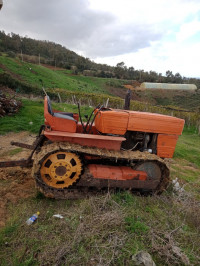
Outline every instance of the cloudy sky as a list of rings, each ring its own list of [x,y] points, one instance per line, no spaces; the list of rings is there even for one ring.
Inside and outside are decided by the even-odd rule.
[[[105,63],[111,65],[115,65],[121,61],[125,62],[126,66],[132,66],[137,69],[152,70],[165,74],[166,70],[172,70],[174,74],[178,71],[181,75],[189,77],[200,77],[200,0],[56,0],[4,0],[4,5],[0,13],[0,30],[4,30],[7,33],[12,32],[37,39],[54,41],[63,45],[69,49],[74,51],[99,63]]]

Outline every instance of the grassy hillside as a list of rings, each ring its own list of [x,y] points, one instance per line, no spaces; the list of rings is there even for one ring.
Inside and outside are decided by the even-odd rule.
[[[71,71],[62,69],[50,69],[47,67],[41,65],[37,65],[20,61],[21,60],[11,58],[4,56],[0,56],[0,73],[6,72],[10,74],[14,78],[22,82],[27,83],[34,87],[40,87],[41,89],[41,84],[40,80],[42,80],[44,84],[45,88],[58,88],[65,89],[69,91],[79,92],[94,93],[100,94],[101,93],[110,95],[110,93],[107,89],[108,79],[80,76],[72,75]],[[119,87],[124,81],[117,81],[116,79],[116,83]]]
[[[0,77],[0,83],[7,85],[14,89],[18,92],[35,94],[39,95],[43,94],[41,88],[42,86],[40,81],[42,80],[46,89],[52,93],[52,96],[58,92],[62,93],[64,99],[71,99],[73,94],[87,102],[90,97],[94,99],[94,95],[103,95],[103,102],[109,96],[114,96],[118,98],[118,100],[113,100],[119,102],[119,97],[124,99],[127,91],[122,85],[130,83],[130,81],[105,78],[88,77],[80,75],[72,75],[71,71],[62,69],[39,65],[23,62],[18,59],[10,58],[4,55],[5,56],[0,56],[0,75],[7,72],[7,76]],[[200,91],[196,92],[165,90],[150,90],[140,91],[133,89],[132,100],[150,104],[150,105],[171,106],[193,111],[197,112],[200,105]],[[121,108],[115,104],[113,107]],[[97,98],[93,105],[97,104]]]
[[[40,65],[36,65],[20,61],[19,59],[15,59],[4,56],[0,56],[0,83],[13,89],[18,93],[23,93],[37,95],[43,97],[42,85],[40,81],[42,80],[46,90],[52,99],[58,100],[58,92],[64,102],[73,103],[77,101],[77,100],[86,105],[95,106],[100,103],[105,103],[109,97],[109,107],[122,109],[124,105],[124,99],[127,89],[122,86],[129,81],[113,79],[107,79],[91,77],[87,77],[80,75],[72,75],[69,70],[48,68]],[[131,109],[134,110],[153,112],[176,116],[185,119],[187,125],[195,125],[198,131],[200,120],[200,115],[199,111],[200,101],[200,92],[195,93],[158,90],[135,91],[134,89],[131,104]],[[190,109],[194,112],[188,112],[184,110],[179,110],[181,106],[182,109]]]

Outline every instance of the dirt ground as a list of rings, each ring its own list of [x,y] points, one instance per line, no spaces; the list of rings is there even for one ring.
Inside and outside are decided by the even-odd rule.
[[[35,187],[33,178],[31,176],[31,170],[25,168],[16,167],[12,168],[4,168],[0,169],[0,227],[4,226],[6,221],[8,217],[7,212],[8,203],[14,204],[21,199],[29,197],[35,195]],[[10,142],[14,140],[15,141],[26,143],[28,144],[32,144],[35,136],[27,132],[21,132],[19,133],[10,133],[0,137],[0,161],[13,160],[19,160],[28,157],[31,151],[26,149],[21,149],[11,145]]]

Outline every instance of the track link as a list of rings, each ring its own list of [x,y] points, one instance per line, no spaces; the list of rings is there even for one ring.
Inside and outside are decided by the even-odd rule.
[[[55,142],[50,144],[43,146],[39,152],[35,155],[34,162],[32,170],[32,174],[36,181],[36,185],[39,190],[47,197],[59,199],[70,199],[81,198],[95,193],[100,190],[105,191],[109,187],[113,190],[113,183],[106,180],[104,183],[107,186],[101,185],[97,182],[94,187],[93,183],[94,179],[91,175],[87,169],[83,173],[77,183],[68,188],[64,189],[57,189],[49,186],[44,183],[40,176],[40,169],[42,162],[46,159],[48,155],[57,151],[64,151],[73,152],[80,155],[89,155],[97,157],[101,159],[105,159],[116,163],[118,160],[126,162],[130,167],[135,166],[143,162],[149,161],[154,162],[159,165],[162,175],[160,182],[155,189],[149,190],[146,188],[139,187],[139,191],[147,191],[153,193],[159,194],[163,192],[167,187],[169,183],[169,169],[165,162],[159,157],[155,155],[146,152],[132,151],[116,151],[83,146],[66,142]],[[129,188],[123,185],[118,188],[133,190],[136,188],[133,187]],[[122,181],[127,182],[129,181]]]

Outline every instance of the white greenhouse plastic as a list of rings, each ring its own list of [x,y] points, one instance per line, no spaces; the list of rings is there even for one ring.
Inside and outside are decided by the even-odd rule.
[[[193,91],[197,89],[196,85],[192,84],[179,84],[163,83],[157,83],[143,82],[140,86],[141,88],[150,89],[164,89],[181,90],[188,90]]]

